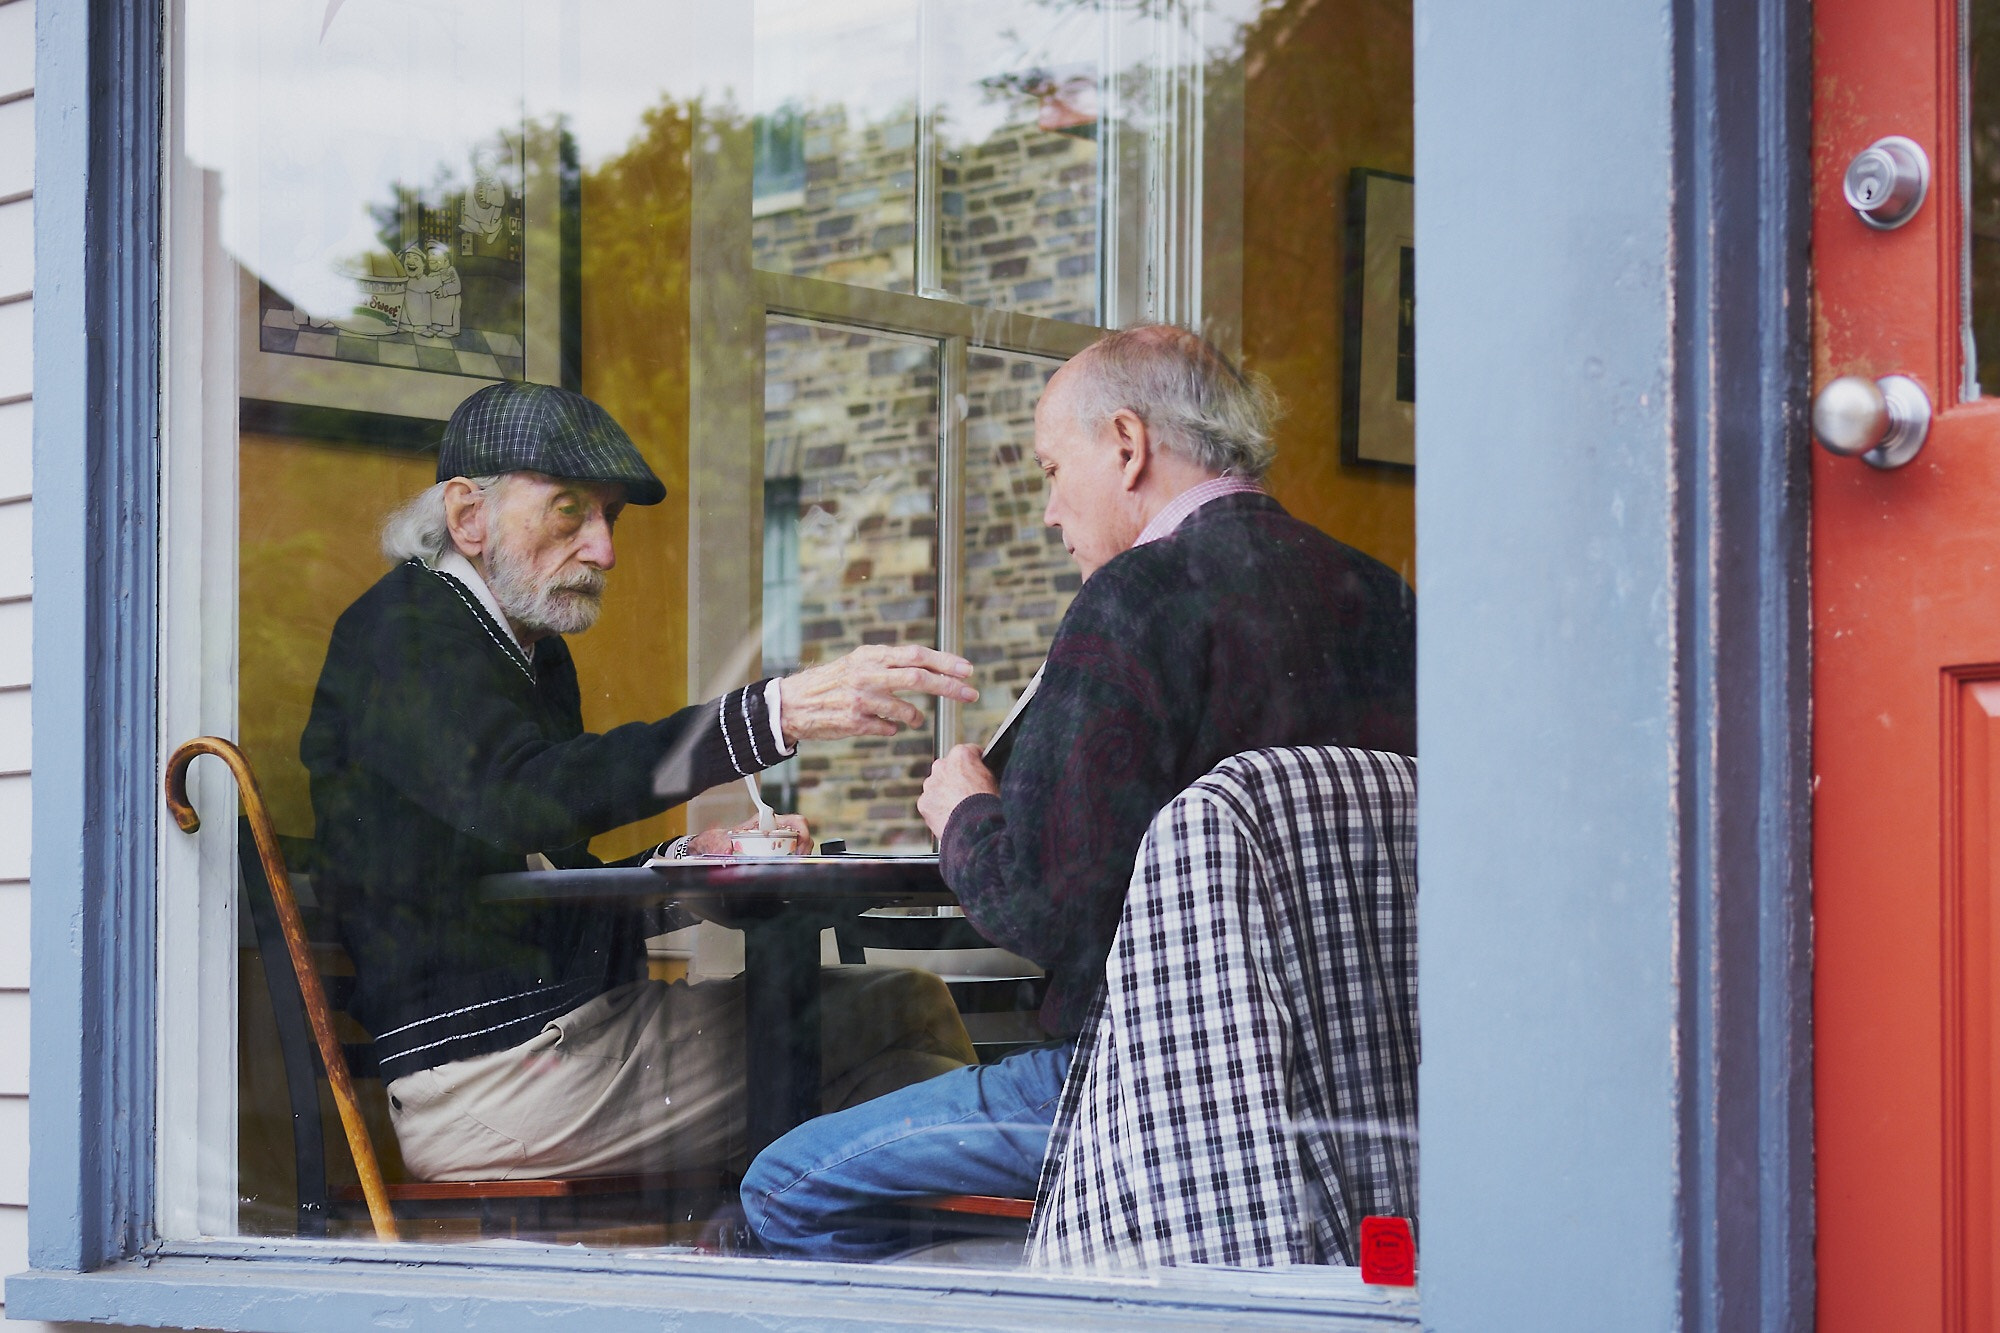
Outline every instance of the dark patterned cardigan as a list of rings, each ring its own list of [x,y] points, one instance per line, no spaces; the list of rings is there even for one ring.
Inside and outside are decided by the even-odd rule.
[[[1273,498],[1255,493],[1224,496],[1201,507],[1170,536],[1118,555],[1086,581],[1057,630],[1038,691],[1014,726],[997,796],[975,795],[956,808],[940,841],[944,877],[983,936],[1045,967],[1052,976],[1041,1016],[1047,1030],[1065,1036],[1079,1032],[1103,972],[1141,840],[1150,821],[1173,797],[1229,755],[1272,746],[1327,745],[1415,754],[1415,605],[1409,586],[1385,565],[1289,516]]]
[[[356,965],[355,1016],[374,1034],[376,1052],[387,1078],[519,1044],[553,1017],[642,974],[643,934],[638,913],[595,906],[492,903],[479,897],[479,876],[522,869],[533,851],[566,868],[599,864],[586,848],[591,837],[683,802],[702,790],[777,762],[761,683],[662,719],[585,734],[575,667],[561,637],[544,638],[526,658],[467,588],[413,560],[392,569],[337,620],[301,743],[316,816],[315,885]]]

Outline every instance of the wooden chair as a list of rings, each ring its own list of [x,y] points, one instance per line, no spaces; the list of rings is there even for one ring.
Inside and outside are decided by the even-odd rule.
[[[1033,1213],[1033,1199],[983,1195],[950,1195],[941,1196],[925,1201],[926,1206],[934,1211],[970,1216],[981,1216],[1023,1222],[1030,1220]]]
[[[166,803],[183,832],[194,833],[201,823],[185,794],[185,771],[196,756],[209,753],[224,761],[237,780],[245,813],[240,847],[245,885],[278,1028],[292,1113],[301,1235],[325,1235],[329,1221],[362,1203],[378,1240],[399,1240],[398,1218],[475,1217],[484,1233],[545,1229],[555,1215],[581,1225],[586,1201],[657,1202],[661,1221],[670,1201],[706,1194],[734,1194],[734,1182],[722,1172],[542,1178],[460,1182],[387,1181],[356,1091],[355,1075],[375,1075],[371,1046],[343,1043],[336,1028],[352,978],[324,976],[294,890],[283,839],[276,833],[247,758],[229,741],[205,736],[183,744],[170,756],[165,779]],[[318,1081],[323,1070],[360,1183],[328,1187]],[[341,990],[338,1004],[329,998],[329,983]]]

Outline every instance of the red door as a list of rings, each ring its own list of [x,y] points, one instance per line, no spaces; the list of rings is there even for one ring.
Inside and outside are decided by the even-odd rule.
[[[1886,471],[1815,449],[1813,506],[1815,1046],[1819,1317],[1822,1329],[1863,1332],[2000,1329],[1995,1290],[1995,1023],[1996,889],[2000,889],[2000,398],[1968,402],[1963,321],[1967,317],[1958,0],[1824,0],[1815,6],[1814,191],[1815,389],[1842,375],[1913,377],[1936,410],[1926,442],[1908,465]],[[1908,136],[1929,154],[1929,193],[1907,223],[1893,230],[1871,229],[1843,196],[1842,180],[1856,154],[1886,135]]]

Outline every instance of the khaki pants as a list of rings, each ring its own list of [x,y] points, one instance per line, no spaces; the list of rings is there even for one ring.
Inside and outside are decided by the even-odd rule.
[[[745,1162],[745,1089],[743,994],[740,978],[694,984],[645,981],[619,987],[548,1023],[534,1038],[516,1047],[410,1074],[388,1084],[392,1120],[405,1164],[418,1180],[461,1180],[742,1168]],[[826,1111],[838,1110],[974,1061],[971,1044],[943,982],[931,973],[854,965],[822,971],[822,1105]]]

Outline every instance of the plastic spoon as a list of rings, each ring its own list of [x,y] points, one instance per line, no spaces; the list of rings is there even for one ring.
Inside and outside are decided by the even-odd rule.
[[[776,819],[774,811],[762,798],[760,789],[753,775],[745,775],[743,780],[758,809],[758,824],[759,832],[765,834],[772,833],[776,827]]]

